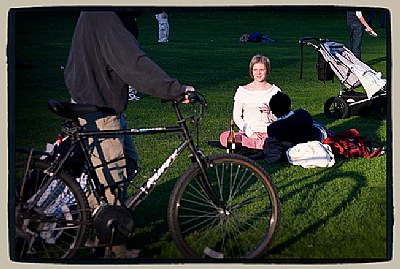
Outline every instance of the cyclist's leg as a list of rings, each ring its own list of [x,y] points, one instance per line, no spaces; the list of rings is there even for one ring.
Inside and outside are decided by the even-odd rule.
[[[136,172],[138,166],[138,162],[139,158],[134,141],[131,135],[125,135],[122,137],[123,141],[123,146],[124,156],[127,157],[126,162],[126,175],[130,180],[132,177]],[[122,114],[121,121],[121,125],[122,129],[127,129],[128,127],[126,120],[126,116]],[[121,200],[124,201],[126,198],[126,194],[128,183],[128,182],[124,185],[124,190],[122,194]]]
[[[93,152],[91,157],[94,166],[125,156],[137,161],[137,156],[136,149],[130,136],[120,135],[109,138],[95,138],[89,139],[90,148]],[[99,117],[98,113],[94,113],[86,116],[82,123],[86,130],[119,130],[127,127],[126,122],[123,115],[113,116]],[[127,178],[127,171],[131,171],[128,165],[126,159],[122,159],[116,162],[113,162],[101,168],[97,169],[97,174],[101,183],[106,185],[110,185],[117,181],[121,181]],[[126,250],[125,245],[123,245],[113,247],[113,251],[116,257],[126,257],[127,250]],[[110,204],[116,203],[118,205],[122,204],[118,198],[115,202],[115,197],[108,188],[106,191],[106,198]],[[118,196],[123,202],[126,192],[126,184],[125,184],[118,189]]]
[[[94,166],[97,166],[109,161],[123,156],[123,140],[121,136],[117,137],[107,138],[89,138],[89,147],[92,153],[91,158]],[[91,113],[86,115],[80,120],[82,125],[87,131],[100,130],[116,130],[121,128],[119,116],[104,116],[100,113]],[[100,182],[106,186],[112,184],[116,181],[124,180],[125,168],[126,164],[124,160],[120,160],[120,161],[112,163],[107,166],[101,167],[96,170]],[[109,203],[117,202],[118,205],[120,201],[116,201],[114,196],[108,188],[106,192],[106,197]]]

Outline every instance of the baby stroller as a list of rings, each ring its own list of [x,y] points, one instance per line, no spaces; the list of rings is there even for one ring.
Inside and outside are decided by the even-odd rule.
[[[335,119],[346,118],[352,115],[366,115],[375,112],[376,116],[381,120],[386,119],[387,110],[386,85],[386,80],[381,77],[381,73],[373,70],[354,56],[354,54],[341,43],[333,42],[326,39],[314,37],[308,37],[299,39],[301,47],[301,62],[300,79],[302,79],[303,57],[303,45],[312,46],[318,51],[318,62],[317,67],[319,80],[333,80],[335,74],[340,81],[340,92],[338,96],[330,97],[324,104],[324,113],[326,117]],[[354,90],[362,86],[366,92],[358,92]],[[317,46],[312,41],[320,43]]]

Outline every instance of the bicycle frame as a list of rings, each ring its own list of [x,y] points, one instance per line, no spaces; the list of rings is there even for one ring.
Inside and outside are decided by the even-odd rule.
[[[54,163],[49,170],[50,180],[46,180],[49,185],[52,177],[60,172],[63,168],[63,164],[70,158],[76,146],[80,145],[87,165],[87,170],[90,184],[97,202],[106,201],[105,194],[106,188],[113,188],[120,184],[124,184],[125,181],[116,182],[113,186],[104,187],[100,182],[95,171],[96,168],[104,166],[112,162],[118,161],[119,159],[103,163],[96,167],[92,163],[89,151],[86,145],[87,139],[97,137],[124,135],[133,135],[131,136],[170,133],[183,133],[184,139],[171,154],[151,176],[143,181],[139,189],[134,195],[129,197],[125,202],[125,206],[130,209],[134,209],[137,205],[147,197],[152,189],[156,184],[166,173],[181,153],[187,148],[189,149],[192,162],[197,162],[202,172],[201,184],[217,207],[222,207],[219,200],[213,192],[209,183],[205,167],[205,163],[203,154],[196,147],[187,125],[186,119],[182,115],[178,103],[173,102],[173,106],[178,119],[178,126],[143,128],[137,128],[114,130],[110,130],[88,131],[80,130],[72,134],[72,143],[67,152],[62,158]],[[128,182],[134,178],[126,180]]]
[[[197,124],[201,118],[195,114],[188,117],[183,117],[178,102],[172,103],[178,120],[176,126],[110,130],[88,131],[80,126],[78,119],[84,115],[93,112],[108,113],[95,106],[89,105],[74,105],[54,101],[49,103],[49,109],[56,114],[68,119],[62,126],[63,144],[51,153],[47,153],[46,161],[35,163],[36,157],[46,153],[31,150],[26,151],[25,174],[21,184],[33,174],[34,189],[30,191],[28,182],[27,189],[22,185],[18,203],[15,210],[17,223],[16,230],[19,246],[14,249],[23,257],[36,256],[40,257],[46,254],[50,257],[74,257],[77,250],[95,247],[90,244],[83,245],[88,231],[95,233],[89,235],[98,237],[101,246],[109,246],[109,253],[105,255],[110,258],[112,246],[120,244],[133,229],[132,219],[128,210],[134,210],[150,193],[185,149],[189,149],[189,157],[192,163],[182,175],[171,192],[167,211],[168,223],[173,239],[182,253],[188,257],[222,258],[231,256],[258,257],[262,255],[275,233],[279,216],[279,202],[276,189],[261,166],[254,162],[238,155],[217,154],[207,157],[198,148],[188,127],[188,121]],[[140,183],[138,179],[131,183],[136,192],[127,198],[120,206],[115,203],[119,200],[113,198],[115,204],[110,206],[105,195],[109,190],[118,199],[120,186],[126,186],[139,174],[138,169],[130,176],[106,186],[101,184],[95,170],[122,159],[129,161],[128,157],[121,157],[98,164],[92,161],[92,139],[101,138],[110,138],[122,135],[148,135],[166,133],[178,133],[183,135],[171,153],[151,175]],[[71,197],[75,201],[64,211],[75,215],[72,219],[61,212],[47,214],[47,203],[42,207],[40,199],[49,195],[52,202],[54,195],[58,198]],[[53,241],[42,241],[49,238],[41,232],[54,230],[58,233],[49,235]],[[88,195],[96,200],[100,206],[93,210],[91,200]],[[51,253],[49,245],[54,244],[61,250]],[[83,168],[82,181],[77,183],[75,179]],[[202,104],[201,109],[207,104],[204,99],[191,99]],[[241,236],[243,231],[248,231],[249,235]],[[29,173],[31,168],[39,174]],[[202,240],[192,239],[200,235]],[[23,171],[18,170],[21,177]],[[211,232],[217,236],[209,236]],[[19,161],[18,169],[22,168]]]

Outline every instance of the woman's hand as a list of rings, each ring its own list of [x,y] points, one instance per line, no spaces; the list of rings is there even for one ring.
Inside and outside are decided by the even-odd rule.
[[[250,138],[255,139],[257,139],[262,140],[263,138],[263,136],[261,134],[257,133],[253,133]]]

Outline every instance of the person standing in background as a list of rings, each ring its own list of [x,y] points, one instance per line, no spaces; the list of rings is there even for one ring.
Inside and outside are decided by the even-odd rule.
[[[159,35],[158,42],[161,43],[165,43],[169,41],[169,29],[168,14],[164,11],[162,11],[162,12],[155,15],[156,18],[158,22],[159,30]]]
[[[385,11],[381,11],[380,13],[380,17],[378,25],[381,29],[385,28],[386,22],[386,13]],[[369,11],[369,14],[366,20],[370,27],[373,27],[373,21],[376,17],[376,13],[378,13],[374,10],[370,10],[372,11]]]
[[[347,24],[349,29],[350,37],[350,44],[349,48],[358,59],[361,60],[361,47],[364,31],[372,35],[376,34],[374,31],[365,20],[361,11],[347,11]]]

